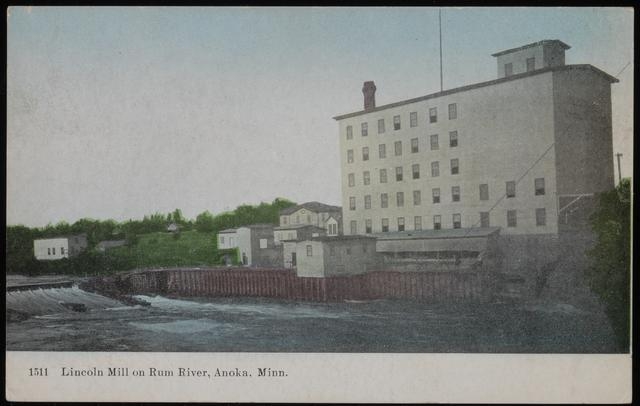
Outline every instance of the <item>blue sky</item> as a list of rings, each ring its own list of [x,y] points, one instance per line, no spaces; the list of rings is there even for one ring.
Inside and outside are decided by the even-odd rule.
[[[207,209],[215,213],[243,203],[257,203],[281,196],[298,201],[316,200],[340,205],[340,184],[337,125],[330,117],[362,108],[361,82],[375,80],[378,105],[439,91],[438,10],[433,8],[87,8],[14,7],[8,10],[8,46],[7,223],[41,226],[63,220],[71,222],[83,217],[124,219],[181,208],[189,218]],[[633,13],[631,9],[573,8],[444,8],[443,12],[444,86],[450,88],[496,78],[495,60],[490,53],[544,39],[560,39],[573,47],[567,53],[567,63],[589,63],[615,76],[629,62],[613,89],[614,150],[623,152],[623,177],[632,173],[633,51]]]

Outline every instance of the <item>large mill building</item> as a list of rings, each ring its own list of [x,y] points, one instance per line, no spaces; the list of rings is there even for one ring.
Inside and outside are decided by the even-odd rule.
[[[544,251],[557,246],[558,236],[584,225],[596,193],[614,188],[612,137],[611,86],[617,79],[591,65],[565,65],[565,51],[571,47],[558,40],[545,40],[493,54],[497,61],[497,79],[474,84],[380,106],[375,103],[376,85],[372,82],[364,82],[364,109],[338,116],[342,178],[343,228],[345,235],[395,233],[416,231],[499,227],[502,242],[509,250]]]

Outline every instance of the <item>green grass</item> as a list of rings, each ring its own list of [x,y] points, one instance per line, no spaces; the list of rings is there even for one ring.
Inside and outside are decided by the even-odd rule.
[[[125,262],[132,268],[187,266],[204,266],[218,264],[220,255],[216,246],[215,234],[195,231],[185,231],[180,233],[178,239],[171,233],[162,232],[139,235],[137,244],[133,246],[124,246],[109,250],[107,255],[116,260]]]

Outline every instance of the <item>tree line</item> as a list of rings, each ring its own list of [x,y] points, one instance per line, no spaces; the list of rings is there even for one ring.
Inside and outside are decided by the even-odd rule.
[[[65,221],[39,228],[32,228],[22,225],[6,226],[6,273],[16,274],[33,275],[52,273],[82,274],[88,269],[110,272],[131,268],[131,264],[120,261],[117,257],[109,259],[93,250],[100,241],[111,240],[125,240],[130,247],[136,244],[139,235],[166,231],[169,224],[175,223],[181,231],[194,230],[198,232],[216,234],[222,229],[257,223],[278,223],[280,210],[296,204],[284,198],[276,198],[272,203],[263,202],[258,205],[240,205],[234,210],[215,215],[207,211],[199,214],[194,220],[185,218],[179,208],[167,214],[157,213],[146,215],[141,219],[118,222],[112,219],[102,220],[84,218],[70,224]],[[81,254],[68,260],[52,261],[37,261],[34,256],[33,240],[42,239],[83,233],[87,235],[88,249]],[[215,244],[211,249],[216,249]]]

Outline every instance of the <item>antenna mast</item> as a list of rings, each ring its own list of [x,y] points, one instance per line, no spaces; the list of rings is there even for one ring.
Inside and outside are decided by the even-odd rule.
[[[441,7],[439,10],[439,40],[440,60],[440,77],[441,93],[443,90],[443,78],[442,57],[442,32],[441,11]]]

